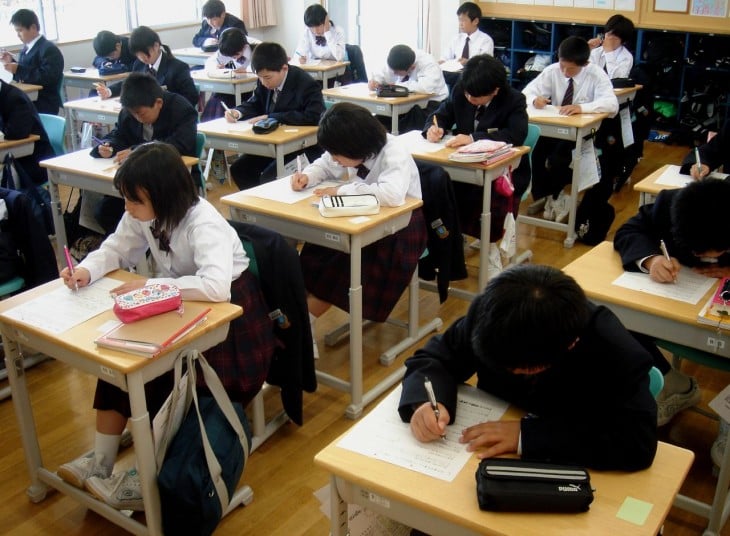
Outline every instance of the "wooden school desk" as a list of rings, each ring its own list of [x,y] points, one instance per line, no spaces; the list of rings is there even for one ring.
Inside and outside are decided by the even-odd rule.
[[[50,486],[70,496],[131,533],[155,535],[162,535],[159,497],[156,480],[157,471],[151,433],[151,418],[147,410],[144,389],[145,383],[172,369],[176,357],[186,349],[205,350],[223,340],[227,334],[229,322],[241,314],[241,307],[226,302],[208,304],[211,308],[206,321],[157,357],[150,359],[108,349],[98,349],[92,341],[100,334],[99,327],[114,318],[111,309],[60,334],[52,333],[8,317],[5,313],[14,307],[63,286],[60,278],[0,302],[0,326],[5,352],[5,360],[12,392],[12,399],[20,432],[23,449],[31,486],[25,491],[32,502],[42,502]],[[137,468],[140,475],[145,508],[146,526],[97,500],[93,496],[62,481],[55,472],[43,466],[36,427],[19,349],[20,344],[41,352],[113,384],[128,392],[131,406],[130,426],[133,434]],[[118,270],[108,275],[114,279],[129,280],[138,276]],[[241,489],[241,501],[250,500],[252,491],[248,489]],[[89,406],[83,410],[91,411],[92,396],[89,392]]]
[[[7,140],[0,141],[0,167],[4,159],[7,154],[12,154],[15,158],[19,158],[31,155],[34,150],[34,143],[40,139],[40,136],[32,134],[29,137],[18,140]]]
[[[98,123],[112,127],[116,124],[117,120],[122,108],[119,97],[107,99],[102,99],[97,96],[85,98],[64,102],[63,107],[69,112],[72,146],[73,150],[79,149],[79,141],[76,135],[81,132],[81,125],[85,122]]]
[[[314,64],[301,64],[297,62],[291,64],[297,66],[308,73],[316,80],[322,81],[322,87],[327,89],[329,80],[343,74],[349,64],[349,61],[321,60]]]
[[[441,166],[448,172],[452,180],[475,185],[482,187],[483,194],[482,199],[481,228],[480,240],[482,245],[479,252],[479,264],[478,285],[479,291],[486,286],[488,279],[488,260],[491,220],[491,182],[501,175],[506,165],[515,169],[519,166],[521,157],[529,151],[529,147],[523,146],[514,149],[511,157],[493,164],[486,166],[480,163],[460,163],[449,160],[448,156],[456,150],[447,147],[432,153],[413,153],[412,155],[415,160],[429,163]],[[473,293],[450,288],[448,293],[470,300],[474,297]]]
[[[22,91],[27,94],[31,101],[36,101],[38,97],[38,92],[43,89],[43,86],[39,85],[17,82],[13,81],[12,84],[13,85]]]
[[[203,52],[199,47],[184,47],[186,48],[171,49],[173,56],[190,65],[205,65],[207,59],[213,56],[216,52]]]
[[[406,370],[402,367],[368,391],[363,393],[363,347],[362,332],[363,322],[362,311],[363,289],[361,278],[361,252],[363,248],[406,227],[414,210],[422,206],[422,201],[410,198],[400,207],[382,207],[379,214],[363,217],[324,218],[312,204],[317,198],[311,197],[292,204],[246,195],[246,190],[220,198],[222,203],[229,206],[232,219],[262,226],[275,231],[284,236],[330,248],[350,254],[350,291],[349,336],[350,378],[349,382],[317,370],[317,380],[331,387],[350,393],[351,400],[345,412],[348,417],[354,419],[360,416],[364,407],[400,380]],[[418,299],[414,296],[409,302],[409,314],[408,339],[397,346],[408,347],[427,334],[440,328],[442,324],[439,318],[418,329]]]
[[[56,250],[59,260],[64,260],[63,246],[67,244],[66,234],[63,217],[64,208],[60,198],[59,188],[60,184],[81,189],[94,191],[102,194],[121,197],[118,191],[113,187],[113,178],[119,166],[113,162],[113,158],[95,158],[90,155],[90,149],[84,149],[41,161],[40,165],[48,169],[49,189],[52,211],[56,234]],[[188,168],[197,164],[198,158],[183,156],[183,161]]]
[[[234,95],[236,107],[241,104],[241,93],[249,92],[254,90],[258,80],[257,76],[251,73],[240,74],[235,77],[227,78],[214,78],[209,76],[205,70],[196,70],[191,72],[191,76],[202,92],[211,92]]]
[[[631,473],[590,471],[591,481],[595,497],[588,512],[572,514],[504,513],[487,512],[480,510],[477,503],[475,474],[479,462],[473,455],[453,481],[449,482],[363,455],[337,446],[340,437],[315,455],[315,464],[330,472],[331,536],[345,536],[348,532],[347,503],[357,504],[372,511],[435,536],[473,536],[479,534],[525,536],[540,536],[548,534],[656,536],[695,457],[691,451],[660,442],[653,465],[645,470]],[[640,526],[617,517],[617,512],[628,496],[652,504],[647,520]],[[505,417],[518,419],[521,413],[510,407]]]
[[[642,90],[643,86],[638,84],[634,86],[626,88],[615,88],[614,91],[618,100],[619,106],[625,102],[629,101],[633,101],[638,90]]]
[[[578,114],[569,116],[551,117],[530,117],[528,122],[538,125],[541,130],[540,136],[572,141],[576,143],[571,185],[571,204],[567,223],[560,223],[533,216],[523,215],[518,216],[518,222],[560,231],[565,233],[564,247],[569,248],[573,246],[576,238],[575,227],[576,212],[578,196],[579,171],[583,138],[599,128],[603,119],[608,117],[608,113],[597,113],[593,114]]]
[[[297,126],[281,125],[275,130],[267,134],[254,134],[250,128],[244,130],[246,124],[246,120],[230,123],[224,118],[219,118],[198,124],[198,131],[206,134],[206,147],[226,151],[270,157],[276,159],[276,177],[281,177],[285,176],[284,159],[286,155],[317,144],[317,126]]]
[[[364,107],[374,114],[392,117],[392,135],[398,135],[398,115],[408,112],[415,104],[423,108],[434,95],[422,93],[411,93],[405,97],[389,98],[377,97],[374,91],[369,90],[367,83],[363,82],[326,89],[322,91],[325,102],[335,103],[340,102],[350,102]]]
[[[730,358],[730,343],[722,346],[712,342],[730,335],[726,332],[718,333],[717,327],[701,324],[696,320],[700,310],[716,289],[716,285],[695,305],[616,286],[611,284],[623,271],[621,261],[611,242],[604,241],[565,267],[564,272],[575,278],[593,302],[609,307],[628,329],[708,352],[713,352],[722,357]],[[719,475],[713,503],[707,504],[683,495],[678,496],[674,505],[709,519],[705,536],[717,535],[730,513],[728,502],[728,486],[730,482],[730,449],[726,449]]]
[[[106,85],[123,80],[129,76],[129,72],[120,73],[109,75],[100,75],[98,69],[94,67],[87,67],[84,73],[75,73],[69,70],[63,72],[63,79],[64,101],[69,101],[68,88],[74,87],[79,89],[82,96],[87,96],[89,91],[94,89],[94,83],[102,83]]]

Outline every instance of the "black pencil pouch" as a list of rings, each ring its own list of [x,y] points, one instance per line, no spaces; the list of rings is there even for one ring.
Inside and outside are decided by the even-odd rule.
[[[476,473],[477,489],[477,496],[480,509],[492,511],[537,512],[583,512],[588,510],[593,498],[593,491],[590,485],[590,475],[585,469],[573,466],[524,461],[519,459],[492,458],[482,460]]]

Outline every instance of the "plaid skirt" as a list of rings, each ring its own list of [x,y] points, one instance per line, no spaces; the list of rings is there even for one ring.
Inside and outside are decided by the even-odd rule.
[[[244,311],[242,315],[231,321],[227,337],[224,341],[204,352],[205,357],[217,373],[230,398],[246,406],[258,392],[266,378],[271,360],[277,343],[274,334],[273,325],[256,277],[248,271],[244,271],[240,277],[231,284],[231,302],[241,306]],[[114,410],[127,417],[131,416],[128,392],[100,379],[97,384],[93,407],[98,410]],[[154,416],[167,398],[172,389],[174,382],[173,372],[169,371],[144,385],[147,405],[150,415]]]
[[[482,191],[483,187],[454,181],[453,185],[457,204],[459,208],[459,215],[462,233],[477,238],[481,237]],[[502,238],[504,221],[508,212],[512,211],[516,218],[519,207],[520,198],[514,196],[506,197],[496,192],[492,182],[490,214],[490,243],[496,242]]]
[[[385,322],[398,300],[408,285],[420,258],[426,247],[427,236],[424,218],[420,208],[413,212],[409,225],[393,235],[385,237],[362,249],[363,318],[378,322]],[[341,309],[349,312],[350,265],[350,255],[317,245],[305,244],[301,251],[300,258],[306,289],[312,295]]]

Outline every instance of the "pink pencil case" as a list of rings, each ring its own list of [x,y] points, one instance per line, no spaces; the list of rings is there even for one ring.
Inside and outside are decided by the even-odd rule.
[[[164,284],[151,284],[116,296],[113,311],[122,322],[129,323],[177,309],[182,313],[182,301],[180,289],[174,285]]]

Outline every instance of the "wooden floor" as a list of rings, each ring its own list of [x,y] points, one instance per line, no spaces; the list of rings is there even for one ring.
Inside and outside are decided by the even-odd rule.
[[[304,426],[286,425],[251,455],[243,479],[254,489],[254,501],[223,520],[216,535],[327,535],[330,526],[313,493],[328,484],[328,475],[314,466],[312,459],[319,450],[353,425],[343,414],[348,401],[345,394],[322,385],[315,394],[305,394]],[[62,535],[119,535],[127,533],[80,506],[71,499],[55,492],[40,504],[31,504],[25,494],[28,480],[12,403],[6,399],[0,406],[0,534],[57,536]],[[45,466],[53,468],[92,447],[94,428],[91,402],[95,380],[66,365],[48,360],[27,372]],[[696,460],[682,493],[708,501],[712,497],[716,480],[712,475],[709,451],[717,431],[717,422],[695,412],[686,411],[661,430],[662,439],[695,450]],[[561,234],[522,226],[517,246],[533,250],[533,262],[562,267],[588,248],[578,243],[571,249],[563,249]],[[401,330],[389,325],[374,325],[364,329],[365,380],[366,388],[384,377],[393,369],[380,366],[377,359],[381,351],[397,341]],[[347,343],[343,342],[332,348],[325,348],[322,339],[325,332],[345,319],[344,313],[333,311],[324,316],[317,327],[321,358],[317,367],[347,375]],[[646,142],[645,157],[634,172],[635,182],[664,163],[677,163],[688,149]],[[433,293],[421,291],[420,304],[423,320],[439,315],[446,325],[465,312],[467,303],[451,297],[441,306]],[[730,381],[730,375],[685,363],[685,371],[698,377],[703,393],[703,407]],[[702,518],[674,508],[667,519],[664,535],[701,535],[706,523]],[[618,215],[612,231],[637,210],[638,196],[628,185],[612,199]],[[469,251],[467,260],[471,277],[467,286],[474,288],[477,269],[477,252]],[[221,195],[233,191],[229,186],[216,184],[209,197],[215,202]],[[406,304],[400,303],[395,313],[404,317]],[[278,409],[278,400],[271,398],[269,411]],[[393,366],[398,366],[412,350],[401,355]],[[730,527],[721,533],[730,536]]]

